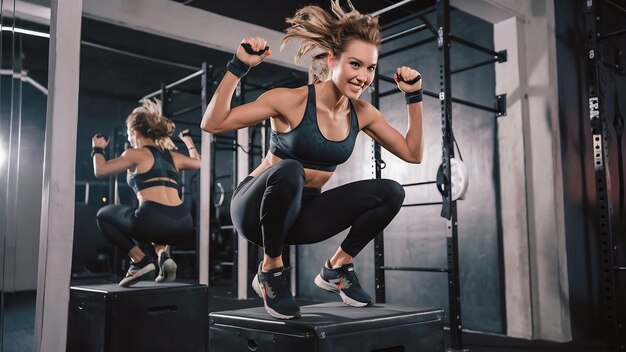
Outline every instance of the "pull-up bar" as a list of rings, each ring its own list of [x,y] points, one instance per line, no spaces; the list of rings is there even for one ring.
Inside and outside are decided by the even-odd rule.
[[[169,89],[179,84],[201,75],[204,73],[204,70],[200,70],[196,72],[177,81],[172,83],[165,86],[165,89]],[[158,95],[162,93],[162,89],[159,89],[143,97],[142,99],[148,99]]]
[[[11,76],[16,79],[20,79],[21,81],[26,82],[30,84],[45,95],[48,95],[48,89],[30,77],[28,76],[28,72],[24,70],[20,72],[14,72],[13,70],[5,69],[0,69],[0,75],[5,76]]]
[[[412,14],[392,22],[381,25],[381,30],[385,31],[386,30],[391,28],[395,28],[397,26],[413,20],[417,18],[423,19],[421,17],[427,14],[431,13],[435,11],[435,6],[431,6],[423,10],[421,10]]]
[[[400,2],[389,6],[374,12],[370,14],[373,16],[379,16],[396,8],[404,5],[414,1],[415,0],[404,0]]]
[[[622,15],[626,16],[626,9],[616,4],[609,0],[604,1],[606,2],[600,3],[607,5],[607,6],[612,8]]]
[[[452,102],[471,107],[481,110],[489,112],[496,113],[498,117],[506,114],[505,106],[506,102],[506,99],[505,95],[496,96],[496,107],[491,107],[482,105],[461,99],[453,97],[451,99]],[[382,97],[390,95],[399,93],[399,90],[395,89],[391,89],[391,90],[379,93],[379,96]],[[391,83],[396,84],[394,79],[380,74],[378,76],[379,80]],[[439,98],[439,94],[430,91],[424,90],[423,95]]]
[[[453,35],[449,35],[450,40],[471,48],[472,48],[490,55],[496,57],[500,58],[503,54],[502,53],[504,52],[497,52],[474,43],[459,37]]]
[[[617,36],[621,35],[626,34],[626,29],[622,29],[608,34],[599,36],[598,39],[598,40],[602,40]]]
[[[422,24],[415,27],[402,31],[386,37],[381,40],[382,43],[388,42],[397,39],[404,37],[410,34],[419,32],[425,29],[429,28],[426,24]]]

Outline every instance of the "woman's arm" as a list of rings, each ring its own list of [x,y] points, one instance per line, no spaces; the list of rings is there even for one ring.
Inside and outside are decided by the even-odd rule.
[[[107,161],[102,151],[108,144],[108,139],[99,135],[95,135],[92,139],[92,148],[93,150],[92,154],[94,173],[95,177],[104,177],[116,174],[127,170],[136,167],[137,163],[137,156],[134,150],[126,150],[121,156]]]
[[[421,94],[418,102],[413,101],[417,99],[409,99],[413,102],[407,103],[408,123],[406,135],[404,136],[394,128],[390,126],[379,111],[371,105],[365,107],[366,124],[363,129],[367,134],[389,151],[403,160],[412,163],[418,164],[422,162],[424,145],[423,138],[423,112],[421,98]],[[401,91],[405,92],[409,96],[421,91],[421,79],[412,84],[405,83],[418,78],[419,74],[416,70],[405,67],[399,67],[394,77]],[[399,80],[401,76],[403,80]]]
[[[276,115],[277,111],[267,104],[267,99],[259,98],[256,102],[247,104],[231,109],[231,101],[234,92],[240,79],[246,73],[237,68],[233,71],[243,73],[239,77],[229,69],[225,74],[214,93],[205,112],[200,126],[204,131],[212,133],[219,133],[237,129],[253,125],[270,117]],[[261,55],[248,54],[241,45],[237,51],[231,63],[236,60],[245,66],[252,67],[257,65],[263,61],[272,52],[268,50]],[[259,51],[265,48],[268,42],[261,38],[246,38],[242,42],[250,45],[254,51]]]
[[[189,157],[184,155],[180,153],[172,153],[173,158],[176,168],[180,170],[191,169],[200,169],[201,165],[201,157],[198,151],[195,146],[193,141],[191,137],[188,133],[189,130],[185,130],[180,132],[178,136],[183,142],[187,148],[189,152]]]

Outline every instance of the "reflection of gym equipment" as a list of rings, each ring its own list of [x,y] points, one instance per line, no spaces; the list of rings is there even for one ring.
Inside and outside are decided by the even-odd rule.
[[[68,314],[68,332],[67,352],[103,351],[207,351],[208,290],[206,286],[176,282],[164,284],[157,284],[153,282],[141,282],[130,288],[121,288],[116,284],[71,286],[70,291]]]
[[[385,271],[405,271],[447,273],[449,308],[448,316],[451,335],[450,347],[452,351],[463,351],[463,345],[461,331],[462,327],[458,251],[458,225],[456,201],[463,198],[468,187],[468,174],[459,152],[459,159],[455,159],[454,148],[455,140],[452,128],[452,102],[493,113],[499,116],[506,115],[506,95],[496,96],[494,108],[452,97],[451,92],[451,75],[489,64],[506,61],[506,51],[496,52],[450,34],[450,11],[449,0],[439,0],[435,6],[383,27],[383,30],[417,17],[425,23],[383,38],[383,44],[425,30],[430,30],[432,37],[392,50],[386,51],[380,55],[380,59],[432,42],[436,40],[438,44],[440,62],[441,92],[437,93],[424,90],[423,94],[441,100],[441,123],[443,135],[442,154],[442,162],[437,175],[438,180],[405,184],[404,187],[435,184],[442,196],[442,202],[404,204],[403,207],[442,205],[441,216],[447,219],[447,252],[448,264],[447,268],[433,268],[386,266],[384,262],[384,238],[381,233],[375,240],[375,272],[376,302],[385,303]],[[472,65],[451,70],[450,65],[450,46],[452,41],[491,55],[490,59]],[[372,104],[378,108],[380,98],[400,92],[395,87],[391,90],[380,92],[380,81],[396,84],[393,78],[377,74],[372,84]],[[374,178],[381,178],[381,171],[386,166],[381,157],[381,146],[374,142],[373,152],[374,168]],[[423,16],[436,10],[437,26],[436,28]]]
[[[248,268],[238,268],[238,240],[230,219],[230,199],[237,184],[237,171],[241,163],[248,163],[248,171],[262,159],[267,148],[264,136],[269,124],[260,124],[249,129],[249,147],[245,148],[240,144],[236,133],[227,133],[211,136],[210,140],[209,155],[204,155],[209,161],[210,182],[208,195],[209,201],[209,220],[207,237],[209,238],[208,255],[208,282],[215,284],[220,281],[232,281],[235,288],[237,284],[236,275],[243,275]],[[202,113],[207,105],[217,77],[221,76],[224,72],[215,72],[211,66],[204,62],[201,69],[171,84],[162,84],[161,89],[148,94],[142,98],[160,97],[164,115],[170,117],[179,126],[189,126],[191,136],[194,140],[197,150],[201,150],[201,139],[202,133],[199,129],[199,119],[195,119],[191,122],[176,119],[185,114],[198,110]],[[192,257],[196,265],[197,273],[201,273],[199,256],[200,218],[208,215],[200,213],[200,187],[199,173],[195,172],[191,177],[186,177],[187,172],[183,170],[181,178],[185,181],[181,184],[183,200],[190,201],[197,241],[195,249],[172,248],[172,254],[181,256]],[[171,112],[176,87],[198,77],[201,79],[201,102]],[[245,77],[235,92],[240,103],[245,102],[245,93],[257,90],[264,90],[293,83],[293,79],[260,85],[246,82]],[[240,157],[240,150],[247,154],[247,158]]]

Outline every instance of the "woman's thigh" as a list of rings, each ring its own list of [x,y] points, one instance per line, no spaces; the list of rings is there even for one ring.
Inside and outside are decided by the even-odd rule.
[[[307,244],[319,242],[329,238],[350,227],[361,216],[368,211],[380,205],[387,187],[396,181],[373,179],[369,179],[350,183],[329,190],[322,193],[303,207],[296,221],[290,230],[286,239],[286,244]]]

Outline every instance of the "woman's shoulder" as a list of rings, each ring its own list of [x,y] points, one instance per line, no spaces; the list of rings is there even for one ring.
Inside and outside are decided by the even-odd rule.
[[[382,117],[382,115],[378,109],[373,105],[369,102],[361,99],[353,99],[351,101],[359,122],[359,125],[361,129],[373,122],[378,118]]]
[[[136,161],[141,161],[141,160],[146,158],[152,156],[152,153],[148,147],[144,147],[140,148],[130,148],[125,150],[122,154],[124,156],[128,158],[132,159]]]
[[[308,90],[307,86],[302,86],[300,87],[292,88],[284,87],[280,87],[274,88],[261,95],[261,98],[274,99],[284,102],[297,100],[307,96]]]
[[[352,104],[357,114],[370,114],[379,112],[379,110],[373,105],[369,102],[362,99],[351,99]]]

